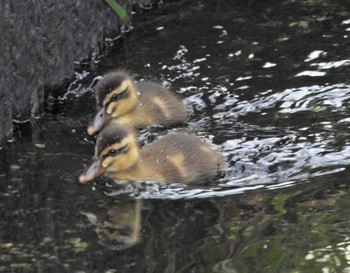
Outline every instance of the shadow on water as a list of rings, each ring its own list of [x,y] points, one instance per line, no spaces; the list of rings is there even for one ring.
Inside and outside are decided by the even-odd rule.
[[[136,28],[125,36],[98,64],[83,63],[76,68],[76,79],[63,97],[48,99],[45,116],[29,124],[17,124],[16,141],[5,146],[0,152],[0,272],[349,272],[349,177],[350,149],[349,143],[350,61],[349,53],[350,15],[348,4],[341,1],[310,1],[218,1],[211,3],[182,1],[181,6],[166,2],[163,10],[140,13]],[[191,111],[189,126],[171,129],[192,132],[215,146],[229,161],[229,169],[226,177],[207,186],[163,185],[152,183],[134,183],[133,187],[125,188],[106,178],[101,178],[89,186],[78,185],[77,177],[90,162],[95,138],[87,136],[86,127],[94,111],[94,95],[89,87],[95,78],[116,67],[130,69],[139,81],[146,79],[159,81],[181,95]],[[150,142],[167,131],[155,127],[140,131],[139,139],[142,144]]]

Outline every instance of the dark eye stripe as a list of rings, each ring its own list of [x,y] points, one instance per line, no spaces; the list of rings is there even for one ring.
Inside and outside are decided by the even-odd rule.
[[[122,153],[126,153],[130,150],[129,149],[125,149],[129,146],[127,145],[124,146],[118,149],[114,149],[108,150],[110,151],[106,154],[102,156],[102,159],[106,159],[105,158],[110,156],[113,157],[117,156],[117,155]]]
[[[118,94],[113,94],[113,95],[110,101],[116,101],[129,97],[129,94],[128,89],[125,89],[125,90]]]

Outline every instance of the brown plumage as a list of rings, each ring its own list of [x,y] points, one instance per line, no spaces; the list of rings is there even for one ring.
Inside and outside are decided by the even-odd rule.
[[[103,173],[111,178],[125,180],[145,180],[165,182],[194,183],[205,183],[211,181],[224,171],[226,167],[226,163],[222,155],[213,150],[210,146],[199,138],[190,134],[178,133],[171,133],[154,141],[140,150],[137,141],[135,133],[129,127],[117,125],[114,123],[108,123],[101,132],[97,140],[95,151],[95,156],[96,160],[80,178],[80,183],[87,183]],[[107,143],[108,138],[111,142]]]
[[[143,128],[152,125],[160,125],[168,127],[172,125],[184,123],[187,121],[188,115],[186,108],[179,98],[169,90],[159,84],[147,81],[135,83],[131,76],[125,72],[117,71],[105,75],[97,84],[94,88],[96,92],[97,112],[88,128],[88,133],[93,134],[101,130],[106,123],[112,118],[116,123],[130,125],[139,128]]]

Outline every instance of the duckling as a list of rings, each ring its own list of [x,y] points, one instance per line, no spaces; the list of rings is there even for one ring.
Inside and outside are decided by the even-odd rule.
[[[98,110],[87,130],[88,134],[91,135],[99,131],[110,119],[114,119],[117,123],[131,125],[139,128],[143,128],[152,125],[160,125],[168,127],[177,124],[186,123],[188,115],[184,105],[171,91],[156,83],[144,81],[136,84],[133,79],[128,73],[121,71],[116,71],[105,75],[97,84],[94,89],[96,93],[96,101]]]
[[[170,133],[156,140],[140,149],[137,140],[135,132],[130,127],[109,122],[100,133],[96,141],[94,161],[85,173],[79,176],[80,183],[87,183],[102,174],[114,179],[125,180],[157,181],[170,183],[174,182],[185,183],[207,183],[222,174],[226,167],[225,161],[221,154],[215,151],[206,143],[199,138],[190,134],[180,133]]]

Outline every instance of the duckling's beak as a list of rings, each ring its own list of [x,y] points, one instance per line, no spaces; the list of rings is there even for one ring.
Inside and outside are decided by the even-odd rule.
[[[102,109],[98,111],[93,120],[91,124],[90,126],[89,124],[87,131],[89,135],[92,135],[101,130],[104,125],[111,119],[111,115],[106,112],[106,108],[104,107],[102,107]]]
[[[85,173],[81,174],[79,177],[79,182],[83,184],[87,183],[91,181],[103,173],[105,170],[101,163],[101,161],[103,160],[99,159],[95,161],[94,161]]]

